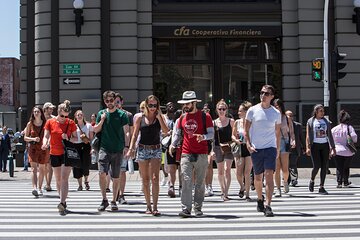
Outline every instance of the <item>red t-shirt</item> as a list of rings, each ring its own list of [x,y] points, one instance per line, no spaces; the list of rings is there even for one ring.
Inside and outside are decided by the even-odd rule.
[[[193,134],[205,134],[204,129],[203,123],[202,112],[198,111],[193,114],[188,113],[182,117],[181,122],[179,121],[177,128],[182,129],[183,133],[183,138],[182,153],[187,154],[208,154],[208,148],[207,141],[198,142],[196,138]],[[210,115],[206,112],[206,128],[213,127],[213,123]]]
[[[67,120],[63,123],[58,122],[56,118],[54,118],[47,120],[47,121],[44,128],[45,130],[49,130],[50,134],[50,154],[53,155],[63,155],[64,153],[64,147],[62,141],[62,134],[66,132],[67,130],[67,135],[70,137],[73,132],[77,130],[77,127],[74,121],[70,119],[65,119]]]

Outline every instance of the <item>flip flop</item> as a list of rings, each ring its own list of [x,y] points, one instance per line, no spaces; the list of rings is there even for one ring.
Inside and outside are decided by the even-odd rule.
[[[154,213],[150,210],[152,209],[146,209],[145,214],[152,214]]]
[[[154,210],[152,214],[154,215],[152,216],[160,216],[161,214],[158,210]]]

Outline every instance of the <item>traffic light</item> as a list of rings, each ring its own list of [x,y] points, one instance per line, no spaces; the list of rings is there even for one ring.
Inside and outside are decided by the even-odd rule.
[[[346,56],[348,54],[344,53],[340,53],[338,52],[338,48],[336,47],[331,56],[331,81],[337,86],[339,80],[345,77],[347,73],[343,72],[339,72],[339,70],[341,70],[346,67],[346,63],[342,62],[339,61],[343,60]]]
[[[322,58],[317,58],[312,60],[312,80],[314,81],[321,82],[323,80],[322,73]]]

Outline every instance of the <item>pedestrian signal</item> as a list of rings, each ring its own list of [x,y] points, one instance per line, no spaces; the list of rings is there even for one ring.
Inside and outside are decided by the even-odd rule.
[[[323,80],[322,73],[322,60],[321,58],[317,58],[312,60],[312,80],[314,81],[321,82]]]

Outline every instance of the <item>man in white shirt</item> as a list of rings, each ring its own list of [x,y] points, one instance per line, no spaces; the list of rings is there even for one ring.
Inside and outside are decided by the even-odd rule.
[[[257,203],[257,211],[264,212],[265,216],[270,217],[274,215],[270,206],[274,187],[273,176],[276,165],[276,160],[279,156],[280,152],[280,136],[281,114],[276,108],[271,105],[271,102],[274,97],[274,88],[270,85],[264,85],[261,90],[260,97],[261,102],[248,110],[246,115],[245,130],[245,138],[248,150],[251,154],[255,178],[255,186],[258,198]],[[263,176],[265,176],[266,190],[266,201],[264,205],[264,198],[262,195]]]

